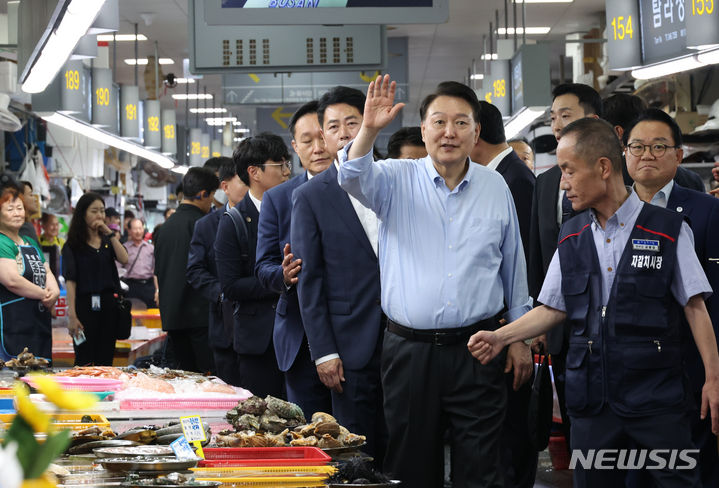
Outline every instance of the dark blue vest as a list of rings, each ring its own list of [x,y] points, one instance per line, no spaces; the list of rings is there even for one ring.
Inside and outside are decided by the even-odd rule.
[[[607,304],[602,303],[601,271],[591,229],[591,217],[588,211],[567,221],[561,229],[558,248],[562,273],[562,293],[566,303],[567,321],[571,326],[566,366],[566,399],[568,412],[573,416],[587,416],[597,414],[606,403],[620,416],[646,416],[684,408],[687,397],[682,366],[680,329],[682,308],[675,300],[670,290],[676,262],[676,243],[683,219],[681,215],[646,203],[640,212],[620,260]]]

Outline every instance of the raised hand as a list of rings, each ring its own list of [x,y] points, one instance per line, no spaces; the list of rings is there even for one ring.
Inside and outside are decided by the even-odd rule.
[[[399,112],[406,105],[403,103],[394,104],[394,100],[396,89],[396,81],[390,81],[389,73],[382,77],[378,77],[375,81],[371,82],[368,88],[363,118],[363,126],[369,129],[381,130],[392,122]]]

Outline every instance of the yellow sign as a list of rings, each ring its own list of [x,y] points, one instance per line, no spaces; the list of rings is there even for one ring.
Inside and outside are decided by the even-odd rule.
[[[204,459],[204,454],[201,446],[201,442],[206,440],[206,435],[200,416],[186,416],[184,417],[180,417],[184,437],[188,442],[192,442],[197,448],[197,454]]]
[[[255,83],[259,83],[260,81],[260,77],[253,73],[251,73],[248,75]]]
[[[503,79],[493,80],[493,96],[496,98],[501,98],[506,96],[506,81]]]
[[[163,125],[164,135],[166,139],[174,139],[175,137],[175,125],[173,124],[169,124],[164,126]]]
[[[201,157],[204,159],[208,159],[210,154],[210,150],[209,146],[202,146],[201,149]]]
[[[99,105],[103,105],[108,106],[109,104],[109,89],[107,88],[98,88],[94,91],[96,91],[96,104]]]
[[[272,112],[272,116],[273,120],[279,124],[283,129],[287,129],[288,125],[285,119],[289,120],[293,114],[292,112],[283,112],[284,107],[280,106]]]
[[[380,71],[375,71],[374,75],[370,76],[365,75],[365,71],[361,71],[360,74],[360,78],[364,81],[368,83],[369,83],[376,80],[381,75]]]
[[[137,120],[137,106],[134,104],[126,104],[125,109],[126,116],[126,120]]]
[[[150,116],[152,117],[148,117],[148,130],[152,132],[159,132],[159,128],[160,124],[159,121],[159,117],[155,116]]]
[[[79,88],[80,81],[79,70],[66,70],[64,74],[66,82],[66,89],[71,90],[78,90]]]
[[[624,40],[628,36],[631,40],[633,37],[633,32],[632,19],[631,15],[626,18],[626,23],[624,20],[625,18],[622,16],[612,18],[611,24],[613,28],[613,40]]]
[[[197,155],[201,153],[201,143],[196,141],[192,141],[191,144],[191,154],[193,155]]]
[[[692,15],[700,15],[698,16],[707,15],[711,15],[714,11],[714,0],[692,0]]]

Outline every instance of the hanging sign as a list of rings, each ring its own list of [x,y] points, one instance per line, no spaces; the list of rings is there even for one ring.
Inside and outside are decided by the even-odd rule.
[[[177,154],[176,122],[176,112],[172,109],[162,109],[162,139],[161,152],[165,154]]]
[[[190,142],[189,148],[190,158],[190,166],[200,166],[205,162],[202,158],[202,151],[201,147],[202,141],[202,133],[200,128],[194,128],[190,130],[190,136],[189,134]]]
[[[120,92],[120,116],[121,136],[123,137],[140,139],[140,131],[139,114],[138,110],[139,106],[139,89],[137,86],[123,85]]]
[[[650,64],[681,56],[690,53],[687,49],[687,27],[686,20],[690,1],[640,0],[641,24],[641,37],[643,49],[643,64]]]
[[[144,146],[152,148],[161,148],[162,141],[161,132],[161,111],[160,102],[157,100],[145,100],[143,103],[143,130]]]
[[[704,46],[719,44],[719,4],[719,0],[685,0],[686,7],[687,45],[693,48]]]
[[[629,1],[625,0],[606,0],[606,11],[607,41],[609,64],[609,69],[619,70],[633,68],[642,64],[641,47],[641,30],[639,10],[639,6],[636,0]]]

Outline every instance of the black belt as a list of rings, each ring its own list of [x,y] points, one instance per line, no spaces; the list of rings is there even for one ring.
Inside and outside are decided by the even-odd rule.
[[[469,326],[457,328],[435,329],[415,329],[406,327],[395,322],[388,318],[387,321],[387,330],[409,340],[430,343],[439,346],[453,345],[462,342],[466,342],[470,336],[480,330],[493,330],[497,328],[498,322],[497,316],[491,318],[482,320]]]
[[[123,280],[127,282],[131,282],[143,284],[147,284],[147,283],[151,282],[152,278],[142,279],[127,278],[123,278]]]

